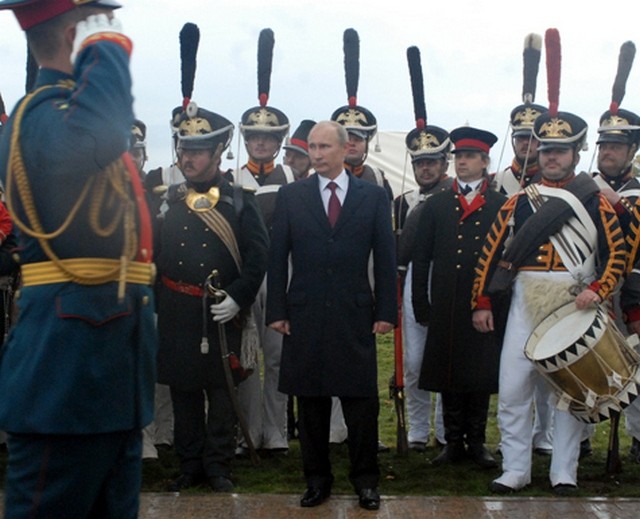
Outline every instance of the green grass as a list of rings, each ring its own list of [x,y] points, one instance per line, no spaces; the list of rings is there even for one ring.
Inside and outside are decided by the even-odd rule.
[[[393,342],[390,334],[379,339],[379,385],[381,406],[379,428],[381,440],[392,448],[391,452],[379,455],[381,474],[380,491],[384,495],[477,496],[487,496],[489,482],[500,474],[500,469],[482,470],[470,462],[441,467],[432,466],[429,461],[439,453],[437,448],[430,446],[425,454],[410,452],[407,457],[398,457],[395,452],[396,436],[396,421],[393,403],[388,394],[388,381],[393,371]],[[620,425],[620,451],[623,462],[623,472],[614,478],[605,474],[605,466],[609,429],[609,422],[598,424],[592,443],[594,450],[593,455],[581,461],[579,471],[580,497],[640,497],[640,465],[626,460],[630,441],[624,430],[624,421]],[[237,459],[233,466],[237,493],[301,493],[305,488],[298,440],[293,440],[287,457],[263,457],[259,467],[254,467],[248,459]],[[143,470],[143,491],[165,491],[168,482],[178,475],[178,463],[173,451],[161,451],[158,462],[145,463]],[[534,455],[532,484],[517,495],[525,496],[551,496],[548,475],[550,458]],[[332,462],[335,479],[333,494],[352,494],[353,490],[348,481],[348,458],[346,445],[332,446]],[[495,412],[495,395],[492,402],[487,430],[487,445],[493,453],[499,441]],[[7,454],[0,454],[0,471],[4,471]],[[189,493],[211,492],[207,487],[188,490]]]

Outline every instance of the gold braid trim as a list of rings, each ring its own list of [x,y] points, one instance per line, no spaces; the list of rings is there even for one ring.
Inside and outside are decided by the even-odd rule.
[[[26,108],[31,100],[43,90],[51,88],[72,88],[74,83],[68,81],[55,85],[48,85],[35,90],[24,98],[16,110],[10,142],[10,148],[6,187],[7,206],[17,227],[28,236],[37,239],[46,256],[73,282],[84,285],[95,285],[118,280],[120,283],[119,294],[122,298],[127,277],[127,266],[137,251],[137,237],[135,227],[135,205],[128,193],[129,178],[122,159],[116,160],[107,167],[103,174],[90,176],[83,187],[79,197],[58,229],[50,233],[46,233],[36,209],[19,142],[21,124]],[[89,220],[91,228],[99,237],[106,238],[114,234],[122,223],[124,235],[124,243],[119,262],[109,269],[91,272],[73,269],[73,264],[60,259],[50,246],[49,241],[61,235],[67,230],[75,218],[81,206],[87,199],[90,191],[92,195],[89,210]],[[118,208],[112,220],[104,226],[100,220],[101,208],[114,205]],[[15,201],[14,182],[17,187],[18,197],[22,204],[27,218],[27,223],[18,217]],[[110,200],[106,200],[107,196],[107,187],[112,187]]]

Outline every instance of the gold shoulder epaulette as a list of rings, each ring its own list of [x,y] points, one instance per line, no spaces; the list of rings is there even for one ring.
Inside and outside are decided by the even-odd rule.
[[[164,185],[161,185],[154,187],[152,190],[153,193],[157,195],[162,195],[166,193],[168,191],[169,187],[170,186]]]

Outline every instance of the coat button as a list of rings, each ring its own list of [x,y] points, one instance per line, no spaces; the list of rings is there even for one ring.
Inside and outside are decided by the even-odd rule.
[[[457,252],[458,254],[462,254],[463,250],[462,252],[462,249],[458,249]]]
[[[148,306],[150,300],[149,296],[146,295],[142,297],[142,305],[144,306]]]
[[[460,270],[462,267],[462,265],[458,264],[456,265],[456,269]]]
[[[458,239],[461,240],[463,239],[463,235],[459,234],[461,235],[458,235]]]

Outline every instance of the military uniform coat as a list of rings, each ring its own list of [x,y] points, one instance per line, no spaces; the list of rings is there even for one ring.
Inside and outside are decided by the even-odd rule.
[[[15,433],[59,434],[97,434],[141,428],[151,421],[153,413],[156,341],[151,287],[135,283],[127,284],[124,299],[119,302],[117,281],[88,286],[69,281],[23,287],[18,303],[19,317],[2,349],[0,367],[0,428]],[[45,232],[50,233],[61,228],[87,182],[93,182],[77,213],[63,233],[48,242],[59,258],[96,258],[119,259],[123,249],[122,222],[115,226],[115,232],[99,234],[91,223],[92,206],[103,226],[111,221],[118,209],[98,201],[114,199],[114,188],[107,183],[101,197],[97,186],[106,176],[105,169],[127,151],[133,118],[130,76],[128,72],[128,54],[119,44],[97,40],[78,55],[73,74],[41,67],[34,89],[35,95],[28,103],[20,126],[19,145],[33,197],[33,203]],[[37,239],[20,232],[19,240],[21,265],[50,260]],[[10,139],[16,123],[15,113],[4,130],[0,150],[0,177],[6,186]],[[14,191],[7,194],[16,201],[15,210],[23,221],[28,221],[22,202]],[[134,194],[124,185],[126,196],[135,204]]]
[[[330,227],[320,194],[317,174],[283,187],[279,191],[274,215],[268,275],[267,323],[282,320],[290,320],[291,335],[284,336],[279,387],[280,392],[303,396],[375,397],[377,393],[376,341],[371,329],[375,321],[397,322],[397,314],[395,281],[396,275],[394,244],[388,196],[384,189],[350,175],[347,194],[335,227]],[[375,288],[370,286],[367,273],[370,254],[373,253]],[[292,262],[291,283],[288,283],[289,254]]]
[[[472,326],[471,296],[476,264],[486,235],[506,198],[502,194],[488,189],[486,181],[480,194],[469,204],[457,193],[457,183],[449,190],[434,195],[424,202],[416,234],[413,255],[412,299],[416,321],[429,326],[419,385],[421,389],[442,392],[497,392],[500,345],[494,333],[483,334],[476,331]]]
[[[208,386],[220,387],[226,385],[220,354],[218,324],[213,321],[209,309],[212,299],[208,299],[203,303],[202,297],[179,292],[169,287],[163,280],[167,278],[172,282],[202,287],[208,275],[215,269],[219,270],[221,286],[246,313],[254,300],[266,269],[268,242],[268,236],[253,194],[242,192],[242,207],[240,213],[234,203],[234,188],[218,176],[215,183],[220,189],[221,197],[214,209],[226,219],[235,234],[242,260],[242,268],[239,272],[231,254],[218,235],[208,227],[198,215],[189,208],[176,186],[176,193],[169,196],[169,208],[165,214],[157,258],[159,280],[158,299],[158,327],[160,342],[158,357],[158,382],[183,391],[189,391]],[[229,350],[240,356],[241,329],[239,319],[235,318],[225,325]],[[209,353],[203,354],[200,347],[203,335],[203,316],[206,320],[206,333],[209,343]],[[211,184],[202,188],[207,191]]]

